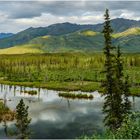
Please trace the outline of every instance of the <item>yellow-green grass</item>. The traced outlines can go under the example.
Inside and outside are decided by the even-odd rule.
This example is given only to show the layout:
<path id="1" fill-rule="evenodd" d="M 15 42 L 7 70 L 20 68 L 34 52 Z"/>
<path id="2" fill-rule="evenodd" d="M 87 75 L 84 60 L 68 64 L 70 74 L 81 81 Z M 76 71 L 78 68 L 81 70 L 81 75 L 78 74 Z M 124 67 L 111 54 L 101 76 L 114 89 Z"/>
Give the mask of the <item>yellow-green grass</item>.
<path id="1" fill-rule="evenodd" d="M 87 31 L 82 31 L 81 30 L 80 35 L 89 36 L 94 36 L 100 33 L 96 32 L 95 32 L 91 30 L 85 30 Z"/>
<path id="2" fill-rule="evenodd" d="M 43 83 L 41 82 L 18 82 L 6 81 L 0 80 L 0 84 L 12 85 L 16 85 L 21 86 L 30 87 L 43 88 L 50 89 L 58 91 L 78 91 L 80 90 L 84 92 L 90 92 L 98 90 L 98 91 L 102 91 L 100 85 L 100 83 L 98 82 L 92 82 L 86 81 L 80 82 L 82 81 L 72 82 L 74 81 L 70 82 L 64 82 L 52 81 Z"/>
<path id="3" fill-rule="evenodd" d="M 131 28 L 123 32 L 114 34 L 113 33 L 112 37 L 116 38 L 129 36 L 130 35 L 140 35 L 140 28 L 138 27 L 134 28 Z"/>
<path id="4" fill-rule="evenodd" d="M 132 96 L 140 96 L 140 87 L 131 87 L 130 90 Z"/>
<path id="5" fill-rule="evenodd" d="M 28 44 L 26 45 L 15 46 L 13 47 L 4 49 L 0 49 L 0 54 L 18 54 L 33 53 L 42 53 L 44 52 L 40 49 L 38 48 L 40 47 L 34 44 Z"/>
<path id="6" fill-rule="evenodd" d="M 43 39 L 47 39 L 51 37 L 50 35 L 45 35 L 47 36 L 42 36 Z"/>

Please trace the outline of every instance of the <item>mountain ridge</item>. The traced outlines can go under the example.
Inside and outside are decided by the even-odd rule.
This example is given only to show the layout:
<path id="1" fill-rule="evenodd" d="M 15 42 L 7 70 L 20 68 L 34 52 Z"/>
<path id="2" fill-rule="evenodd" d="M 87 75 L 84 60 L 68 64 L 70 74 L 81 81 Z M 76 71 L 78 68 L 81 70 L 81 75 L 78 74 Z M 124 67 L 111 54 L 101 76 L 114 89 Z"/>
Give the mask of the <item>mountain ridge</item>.
<path id="1" fill-rule="evenodd" d="M 104 44 L 104 40 L 103 33 L 92 31 L 94 30 L 84 29 L 86 30 L 82 30 L 74 32 L 67 34 L 56 36 L 48 35 L 37 37 L 29 41 L 27 44 L 16 46 L 9 48 L 0 50 L 0 54 L 13 54 L 16 49 L 16 51 L 15 53 L 40 53 L 47 53 L 66 52 L 101 52 L 103 48 Z M 112 34 L 112 41 L 113 45 L 117 46 L 119 45 L 125 53 L 126 52 L 140 52 L 140 27 L 135 27 L 137 28 L 132 27 L 134 28 L 130 28 L 122 32 Z"/>
<path id="2" fill-rule="evenodd" d="M 7 38 L 8 37 L 10 37 L 15 34 L 11 33 L 0 33 L 0 39 Z"/>
<path id="3" fill-rule="evenodd" d="M 27 43 L 31 40 L 37 37 L 48 35 L 58 36 L 67 34 L 87 29 L 92 30 L 97 32 L 101 32 L 103 27 L 103 23 L 91 25 L 92 24 L 85 24 L 85 25 L 69 23 L 70 22 L 66 22 L 64 23 L 59 23 L 50 25 L 46 27 L 36 27 L 38 28 L 31 27 L 23 31 L 19 32 L 18 33 L 6 38 L 0 39 L 0 48 L 7 48 L 12 47 L 18 45 L 22 45 Z M 130 20 L 128 19 L 119 18 L 111 20 L 111 24 L 113 29 L 114 29 L 114 32 L 121 32 L 126 30 L 129 28 L 136 27 L 140 27 L 140 21 Z"/>

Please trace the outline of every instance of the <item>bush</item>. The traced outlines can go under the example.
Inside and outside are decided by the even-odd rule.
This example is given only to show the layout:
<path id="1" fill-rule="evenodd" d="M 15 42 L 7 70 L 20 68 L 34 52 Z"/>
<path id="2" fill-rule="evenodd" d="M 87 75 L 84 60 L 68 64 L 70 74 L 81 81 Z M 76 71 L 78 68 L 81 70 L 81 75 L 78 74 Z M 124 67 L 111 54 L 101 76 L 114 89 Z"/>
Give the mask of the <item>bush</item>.
<path id="1" fill-rule="evenodd" d="M 103 134 L 95 134 L 92 136 L 91 137 L 85 136 L 81 137 L 84 139 L 140 139 L 140 112 L 134 112 L 132 113 L 127 115 L 124 119 L 122 125 L 117 131 L 113 132 L 107 129 Z"/>

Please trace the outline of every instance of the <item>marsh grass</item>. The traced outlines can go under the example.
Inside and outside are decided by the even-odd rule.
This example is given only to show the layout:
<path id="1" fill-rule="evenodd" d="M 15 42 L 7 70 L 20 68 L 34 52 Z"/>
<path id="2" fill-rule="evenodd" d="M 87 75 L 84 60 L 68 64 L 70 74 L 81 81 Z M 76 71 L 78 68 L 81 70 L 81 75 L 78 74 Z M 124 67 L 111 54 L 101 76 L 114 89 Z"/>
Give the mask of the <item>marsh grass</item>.
<path id="1" fill-rule="evenodd" d="M 59 95 L 59 97 L 69 98 L 74 99 L 93 99 L 93 95 L 92 94 L 78 93 L 62 92 L 61 92 L 57 95 Z"/>

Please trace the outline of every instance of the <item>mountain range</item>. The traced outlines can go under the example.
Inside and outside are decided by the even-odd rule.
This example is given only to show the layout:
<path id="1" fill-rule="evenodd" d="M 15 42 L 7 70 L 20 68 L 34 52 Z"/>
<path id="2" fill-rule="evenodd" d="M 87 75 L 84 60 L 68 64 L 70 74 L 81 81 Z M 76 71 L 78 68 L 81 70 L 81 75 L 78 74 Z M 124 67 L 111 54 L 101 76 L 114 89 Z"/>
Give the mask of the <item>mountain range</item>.
<path id="1" fill-rule="evenodd" d="M 7 38 L 8 37 L 10 37 L 15 34 L 11 33 L 0 33 L 0 39 Z"/>
<path id="2" fill-rule="evenodd" d="M 104 45 L 104 40 L 102 32 L 104 23 L 92 25 L 88 24 L 89 25 L 84 25 L 74 24 L 66 22 L 67 23 L 61 23 L 55 24 L 45 27 L 41 27 L 35 28 L 31 27 L 27 29 L 16 34 L 10 34 L 12 35 L 6 37 L 0 38 L 0 53 L 2 54 L 15 53 L 33 53 L 54 52 L 66 52 L 70 51 L 83 52 L 94 51 L 92 52 L 102 51 L 102 49 Z M 111 20 L 111 25 L 114 31 L 112 35 L 112 41 L 113 45 L 117 46 L 117 45 L 121 46 L 122 50 L 126 52 L 140 52 L 140 21 L 126 19 L 120 18 L 115 19 Z"/>

